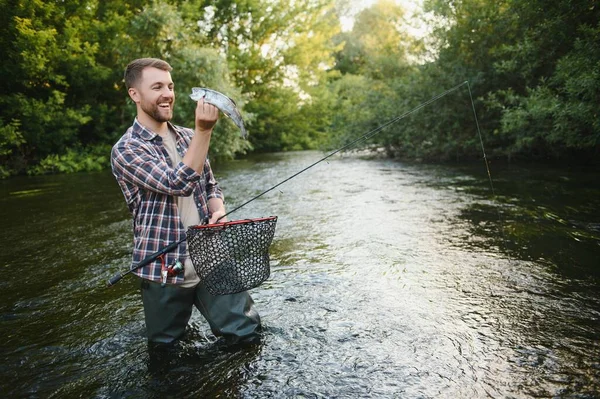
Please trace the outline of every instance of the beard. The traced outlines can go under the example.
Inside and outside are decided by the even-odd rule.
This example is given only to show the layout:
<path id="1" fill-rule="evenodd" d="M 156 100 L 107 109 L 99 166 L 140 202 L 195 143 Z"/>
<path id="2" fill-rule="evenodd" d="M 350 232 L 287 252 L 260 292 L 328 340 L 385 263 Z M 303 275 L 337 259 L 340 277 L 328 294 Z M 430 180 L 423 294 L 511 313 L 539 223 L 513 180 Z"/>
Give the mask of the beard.
<path id="1" fill-rule="evenodd" d="M 160 98 L 157 102 L 149 103 L 151 102 L 142 101 L 140 105 L 142 110 L 148 115 L 158 122 L 162 123 L 167 122 L 171 120 L 173 116 L 173 111 L 174 99 L 170 102 Z M 170 106 L 167 110 L 158 106 L 158 104 L 165 102 L 169 102 Z"/>

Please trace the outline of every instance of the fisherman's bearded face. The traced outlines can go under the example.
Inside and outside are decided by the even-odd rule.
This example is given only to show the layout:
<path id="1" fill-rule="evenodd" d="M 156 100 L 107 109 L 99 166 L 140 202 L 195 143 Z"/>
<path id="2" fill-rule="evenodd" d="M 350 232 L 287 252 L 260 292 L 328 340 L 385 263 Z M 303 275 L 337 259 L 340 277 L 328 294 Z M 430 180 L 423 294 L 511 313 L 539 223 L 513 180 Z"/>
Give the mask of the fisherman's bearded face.
<path id="1" fill-rule="evenodd" d="M 142 111 L 159 123 L 170 121 L 173 116 L 173 109 L 175 98 L 174 86 L 169 72 L 153 68 L 146 68 L 143 72 L 143 79 L 137 91 L 139 96 L 139 105 Z"/>
<path id="2" fill-rule="evenodd" d="M 142 110 L 151 117 L 158 122 L 166 122 L 172 120 L 173 114 L 174 96 L 171 98 L 160 97 L 157 99 L 148 99 L 142 96 L 142 100 L 140 104 Z"/>

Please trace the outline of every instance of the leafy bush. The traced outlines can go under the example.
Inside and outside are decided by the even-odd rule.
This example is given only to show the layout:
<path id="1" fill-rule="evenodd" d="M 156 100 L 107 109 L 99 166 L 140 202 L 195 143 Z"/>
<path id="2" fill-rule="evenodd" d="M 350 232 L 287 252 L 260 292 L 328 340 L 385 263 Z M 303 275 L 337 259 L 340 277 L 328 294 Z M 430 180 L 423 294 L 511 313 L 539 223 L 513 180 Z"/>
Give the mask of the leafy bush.
<path id="1" fill-rule="evenodd" d="M 36 175 L 58 173 L 67 173 L 82 172 L 99 171 L 108 168 L 110 164 L 109 156 L 111 148 L 107 145 L 99 145 L 83 150 L 68 149 L 66 153 L 62 155 L 53 154 L 45 158 L 37 165 L 31 168 L 26 172 L 30 175 Z"/>

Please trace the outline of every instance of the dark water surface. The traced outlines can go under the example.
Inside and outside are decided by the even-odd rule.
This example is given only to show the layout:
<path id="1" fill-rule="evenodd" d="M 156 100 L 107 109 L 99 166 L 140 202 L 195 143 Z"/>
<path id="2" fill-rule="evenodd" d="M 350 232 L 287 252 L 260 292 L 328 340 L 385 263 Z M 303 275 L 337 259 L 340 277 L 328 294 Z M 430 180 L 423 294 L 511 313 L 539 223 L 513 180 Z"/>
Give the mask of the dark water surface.
<path id="1" fill-rule="evenodd" d="M 14 179 L 0 182 L 2 292 L 1 313 L 2 362 L 0 372 L 0 397 L 61 398 L 65 397 L 102 398 L 225 397 L 261 398 L 300 397 L 314 398 L 399 397 L 405 398 L 554 397 L 592 398 L 600 396 L 600 180 L 596 171 L 524 167 L 492 167 L 496 197 L 492 195 L 483 164 L 468 167 L 416 166 L 384 160 L 366 160 L 352 155 L 329 159 L 231 215 L 231 219 L 277 215 L 279 220 L 272 250 L 272 278 L 252 292 L 266 329 L 261 345 L 228 351 L 218 348 L 204 319 L 194 310 L 190 332 L 178 352 L 167 359 L 148 349 L 144 334 L 143 315 L 135 278 L 129 276 L 110 289 L 104 286 L 113 273 L 127 269 L 131 248 L 130 217 L 120 192 L 110 172 Z M 224 165 L 216 168 L 231 209 L 322 157 L 318 152 L 267 155 Z"/>

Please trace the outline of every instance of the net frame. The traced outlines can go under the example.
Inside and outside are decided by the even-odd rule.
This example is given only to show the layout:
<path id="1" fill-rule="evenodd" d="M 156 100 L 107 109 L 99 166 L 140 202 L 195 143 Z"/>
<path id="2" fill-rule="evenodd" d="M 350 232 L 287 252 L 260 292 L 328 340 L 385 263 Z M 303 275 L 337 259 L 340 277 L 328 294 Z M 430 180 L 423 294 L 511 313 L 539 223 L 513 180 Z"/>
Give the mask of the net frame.
<path id="1" fill-rule="evenodd" d="M 269 249 L 274 236 L 278 216 L 247 219 L 204 225 L 190 226 L 187 231 L 188 252 L 200 281 L 212 295 L 226 295 L 242 292 L 258 286 L 268 279 L 270 275 L 270 258 Z"/>

